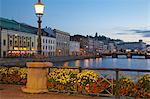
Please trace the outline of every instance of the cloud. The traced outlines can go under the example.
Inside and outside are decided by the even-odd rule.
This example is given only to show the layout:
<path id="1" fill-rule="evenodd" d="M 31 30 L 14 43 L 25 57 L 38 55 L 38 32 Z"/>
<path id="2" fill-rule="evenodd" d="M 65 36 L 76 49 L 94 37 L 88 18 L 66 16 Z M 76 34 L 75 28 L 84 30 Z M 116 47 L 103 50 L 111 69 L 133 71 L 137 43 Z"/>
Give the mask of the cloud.
<path id="1" fill-rule="evenodd" d="M 136 33 L 150 33 L 150 30 L 141 30 L 133 29 L 128 31 L 132 31 Z"/>
<path id="2" fill-rule="evenodd" d="M 121 32 L 115 34 L 122 35 L 127 35 L 131 34 L 132 35 L 137 34 L 142 36 L 143 37 L 150 37 L 150 28 L 149 30 L 145 29 L 131 29 L 127 30 L 124 30 Z"/>
<path id="3" fill-rule="evenodd" d="M 135 34 L 140 34 L 144 37 L 150 37 L 150 30 L 145 30 L 135 29 L 133 29 L 128 31 L 131 31 Z"/>
<path id="4" fill-rule="evenodd" d="M 126 35 L 130 33 L 127 33 L 123 32 L 125 33 L 121 32 L 123 33 L 119 32 L 121 33 L 117 33 L 115 34 L 122 35 Z"/>

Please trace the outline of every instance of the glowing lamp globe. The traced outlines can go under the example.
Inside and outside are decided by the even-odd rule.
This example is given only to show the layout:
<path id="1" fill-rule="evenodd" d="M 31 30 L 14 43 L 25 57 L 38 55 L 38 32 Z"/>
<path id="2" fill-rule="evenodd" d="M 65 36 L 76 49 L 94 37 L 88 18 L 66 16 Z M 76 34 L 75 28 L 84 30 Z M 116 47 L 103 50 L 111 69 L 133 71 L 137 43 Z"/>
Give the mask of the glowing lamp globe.
<path id="1" fill-rule="evenodd" d="M 43 15 L 44 9 L 44 4 L 40 3 L 38 3 L 34 4 L 34 6 L 36 15 L 40 16 Z"/>

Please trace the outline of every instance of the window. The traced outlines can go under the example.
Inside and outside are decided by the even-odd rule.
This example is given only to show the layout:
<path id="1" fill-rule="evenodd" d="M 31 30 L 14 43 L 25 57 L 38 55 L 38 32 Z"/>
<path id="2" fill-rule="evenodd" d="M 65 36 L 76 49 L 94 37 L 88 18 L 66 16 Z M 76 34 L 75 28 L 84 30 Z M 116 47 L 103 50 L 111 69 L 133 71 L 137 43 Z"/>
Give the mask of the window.
<path id="1" fill-rule="evenodd" d="M 43 44 L 45 42 L 44 38 L 43 40 Z"/>
<path id="2" fill-rule="evenodd" d="M 6 54 L 6 51 L 3 51 L 3 55 L 5 58 Z"/>
<path id="3" fill-rule="evenodd" d="M 3 40 L 3 45 L 6 46 L 6 40 Z"/>
<path id="4" fill-rule="evenodd" d="M 22 45 L 22 41 L 20 39 L 20 45 Z"/>
<path id="5" fill-rule="evenodd" d="M 30 46 L 30 42 L 28 42 L 28 48 Z"/>
<path id="6" fill-rule="evenodd" d="M 43 49 L 44 51 L 44 47 L 43 45 Z"/>
<path id="7" fill-rule="evenodd" d="M 32 43 L 32 48 L 34 45 L 32 41 Z"/>
<path id="8" fill-rule="evenodd" d="M 47 51 L 47 47 L 46 45 L 46 49 Z"/>
<path id="9" fill-rule="evenodd" d="M 49 42 L 50 44 L 50 39 Z"/>
<path id="10" fill-rule="evenodd" d="M 10 40 L 10 46 L 12 46 L 12 40 Z"/>
<path id="11" fill-rule="evenodd" d="M 46 42 L 47 44 L 47 40 L 46 38 Z"/>
<path id="12" fill-rule="evenodd" d="M 17 43 L 17 41 L 15 41 L 15 46 Z"/>

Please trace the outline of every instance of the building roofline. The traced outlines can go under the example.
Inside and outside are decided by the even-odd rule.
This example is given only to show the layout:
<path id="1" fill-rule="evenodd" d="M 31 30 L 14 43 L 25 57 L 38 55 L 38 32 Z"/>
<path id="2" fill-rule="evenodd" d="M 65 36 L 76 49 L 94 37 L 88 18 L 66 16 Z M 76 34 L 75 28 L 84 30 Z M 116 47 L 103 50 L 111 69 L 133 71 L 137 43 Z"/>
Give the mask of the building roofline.
<path id="1" fill-rule="evenodd" d="M 62 31 L 57 29 L 54 29 L 55 32 L 60 33 L 67 35 L 69 35 L 69 36 L 71 35 L 67 32 Z"/>

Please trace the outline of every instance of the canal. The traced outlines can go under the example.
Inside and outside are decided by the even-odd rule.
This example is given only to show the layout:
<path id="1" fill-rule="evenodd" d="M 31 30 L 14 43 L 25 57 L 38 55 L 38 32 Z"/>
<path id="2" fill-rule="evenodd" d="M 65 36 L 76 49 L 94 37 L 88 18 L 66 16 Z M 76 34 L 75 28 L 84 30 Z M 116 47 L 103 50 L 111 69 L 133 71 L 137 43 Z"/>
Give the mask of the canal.
<path id="1" fill-rule="evenodd" d="M 133 56 L 132 59 L 130 59 L 128 58 L 127 60 L 126 56 L 122 56 L 124 55 L 120 56 L 117 58 L 106 57 L 104 58 L 93 58 L 81 60 L 68 61 L 64 62 L 60 62 L 54 63 L 54 66 L 62 66 L 66 67 L 69 66 L 74 67 L 74 66 L 78 67 L 80 66 L 84 68 L 84 67 L 99 68 L 121 68 L 136 69 L 146 69 L 150 70 L 150 59 L 145 59 L 144 56 Z"/>

